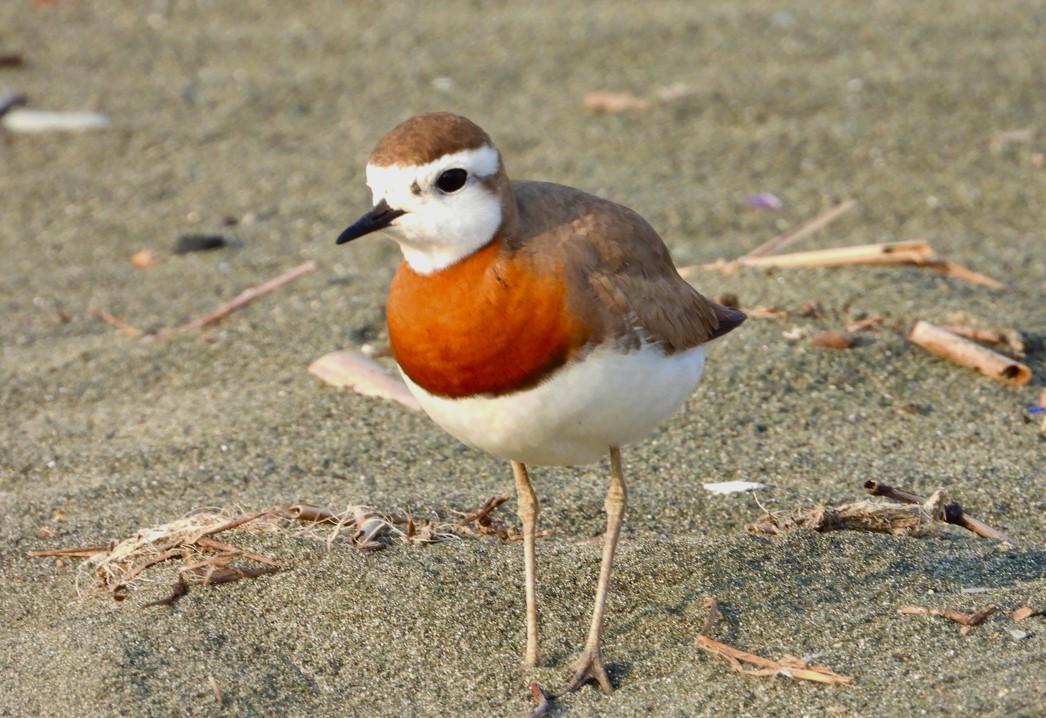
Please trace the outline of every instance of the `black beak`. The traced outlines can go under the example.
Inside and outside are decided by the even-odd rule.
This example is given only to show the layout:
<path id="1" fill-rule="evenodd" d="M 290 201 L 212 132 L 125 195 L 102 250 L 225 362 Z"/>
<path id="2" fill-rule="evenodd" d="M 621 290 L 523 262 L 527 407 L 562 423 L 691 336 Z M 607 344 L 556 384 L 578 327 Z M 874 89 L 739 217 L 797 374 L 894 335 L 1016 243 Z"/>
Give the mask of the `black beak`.
<path id="1" fill-rule="evenodd" d="M 340 245 L 386 227 L 396 218 L 406 213 L 404 210 L 391 208 L 383 198 L 381 201 L 341 233 L 336 240 L 336 244 Z"/>

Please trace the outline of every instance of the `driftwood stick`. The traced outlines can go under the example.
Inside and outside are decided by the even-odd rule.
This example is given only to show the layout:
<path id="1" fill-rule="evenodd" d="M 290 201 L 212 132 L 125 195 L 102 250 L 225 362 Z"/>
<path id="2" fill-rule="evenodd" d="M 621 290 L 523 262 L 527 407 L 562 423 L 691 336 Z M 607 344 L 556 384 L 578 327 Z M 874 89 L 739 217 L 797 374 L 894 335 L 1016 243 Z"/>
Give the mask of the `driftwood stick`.
<path id="1" fill-rule="evenodd" d="M 106 310 L 93 306 L 88 306 L 87 313 L 96 317 L 116 328 L 119 333 L 126 336 L 135 337 L 139 336 L 143 333 L 141 329 L 112 314 Z"/>
<path id="2" fill-rule="evenodd" d="M 869 480 L 864 483 L 864 487 L 867 493 L 874 496 L 879 496 L 905 503 L 922 505 L 926 502 L 926 498 L 912 492 L 885 484 L 880 483 L 874 480 Z"/>
<path id="3" fill-rule="evenodd" d="M 236 528 L 246 523 L 262 518 L 279 515 L 279 507 L 271 507 L 259 511 L 238 516 L 216 527 L 210 528 L 202 532 L 195 537 L 191 537 L 183 542 L 189 544 L 198 543 L 202 537 L 212 536 L 216 534 Z"/>
<path id="4" fill-rule="evenodd" d="M 988 525 L 966 514 L 957 501 L 952 501 L 942 507 L 944 521 L 961 527 L 979 536 L 1015 545 L 1013 539 L 1003 532 Z M 864 488 L 870 495 L 888 498 L 905 503 L 924 505 L 927 499 L 912 492 L 870 480 L 865 482 Z"/>
<path id="5" fill-rule="evenodd" d="M 940 328 L 962 337 L 979 342 L 1003 346 L 1016 356 L 1023 357 L 1026 351 L 1025 339 L 1018 330 L 1006 327 L 994 328 L 981 328 L 960 324 L 946 324 Z"/>
<path id="6" fill-rule="evenodd" d="M 713 597 L 709 596 L 705 598 L 704 605 L 709 611 L 699 635 L 710 636 L 716 624 L 722 616 L 717 602 Z"/>
<path id="7" fill-rule="evenodd" d="M 933 270 L 945 275 L 997 289 L 1006 286 L 997 280 L 936 256 L 929 244 L 923 241 L 915 240 L 899 242 L 859 245 L 784 254 L 752 256 L 747 255 L 734 260 L 719 260 L 705 264 L 680 268 L 679 272 L 684 278 L 692 274 L 697 268 L 731 274 L 745 267 L 784 269 L 853 266 L 859 265 L 876 266 L 908 266 Z"/>
<path id="8" fill-rule="evenodd" d="M 28 556 L 37 558 L 44 557 L 67 557 L 88 558 L 100 553 L 108 552 L 111 548 L 110 544 L 98 545 L 53 549 L 28 551 Z"/>
<path id="9" fill-rule="evenodd" d="M 255 561 L 272 566 L 278 565 L 274 560 L 263 555 L 241 549 L 229 543 L 218 541 L 205 535 L 196 542 L 197 546 L 208 548 L 227 553 L 231 555 Z"/>
<path id="10" fill-rule="evenodd" d="M 823 212 L 799 226 L 775 237 L 746 254 L 745 257 L 750 258 L 766 256 L 776 253 L 825 227 L 855 207 L 857 203 L 854 199 L 849 199 Z"/>
<path id="11" fill-rule="evenodd" d="M 968 613 L 952 608 L 938 608 L 915 606 L 902 606 L 897 609 L 898 613 L 909 615 L 934 616 L 945 618 L 966 627 L 970 627 L 978 625 L 997 610 L 997 606 L 991 605 L 987 606 L 973 613 Z"/>
<path id="12" fill-rule="evenodd" d="M 328 523 L 337 524 L 340 520 L 339 515 L 327 509 L 311 506 L 298 504 L 289 506 L 283 510 L 283 514 L 286 518 L 309 523 Z"/>
<path id="13" fill-rule="evenodd" d="M 489 525 L 490 521 L 488 515 L 508 500 L 508 496 L 492 496 L 486 500 L 482 506 L 475 511 L 463 515 L 458 522 L 458 525 L 466 525 L 474 522 L 481 526 Z"/>
<path id="14" fill-rule="evenodd" d="M 707 652 L 721 657 L 727 660 L 735 671 L 748 675 L 764 676 L 775 675 L 784 675 L 792 678 L 806 680 L 833 685 L 841 685 L 851 683 L 853 678 L 835 673 L 825 666 L 809 665 L 794 656 L 785 656 L 778 660 L 767 659 L 714 640 L 704 635 L 699 635 L 696 640 L 696 645 Z M 746 669 L 741 662 L 749 663 L 758 666 L 758 670 Z"/>
<path id="15" fill-rule="evenodd" d="M 151 567 L 175 558 L 182 558 L 185 554 L 185 549 L 180 546 L 168 550 L 134 566 L 123 575 L 118 582 L 109 589 L 114 593 L 125 587 L 134 579 L 144 571 Z"/>
<path id="16" fill-rule="evenodd" d="M 930 260 L 934 254 L 928 243 L 917 240 L 899 242 L 848 246 L 776 255 L 745 257 L 735 260 L 741 267 L 786 268 L 801 268 L 834 267 L 853 265 L 876 265 L 909 264 Z"/>
<path id="17" fill-rule="evenodd" d="M 203 585 L 210 586 L 233 582 L 247 578 L 253 578 L 273 573 L 281 570 L 276 566 L 264 566 L 255 568 L 219 567 L 214 570 L 209 572 L 204 576 Z"/>
<path id="18" fill-rule="evenodd" d="M 1032 372 L 1028 366 L 1009 357 L 989 349 L 928 322 L 919 320 L 908 334 L 909 341 L 931 353 L 954 363 L 974 369 L 983 375 L 1013 386 L 1022 386 L 1032 379 Z"/>
<path id="19" fill-rule="evenodd" d="M 228 302 L 208 313 L 179 326 L 159 332 L 161 336 L 166 336 L 201 329 L 219 322 L 232 313 L 244 307 L 259 298 L 280 288 L 317 269 L 316 261 L 310 260 L 286 272 L 257 286 L 245 290 Z"/>

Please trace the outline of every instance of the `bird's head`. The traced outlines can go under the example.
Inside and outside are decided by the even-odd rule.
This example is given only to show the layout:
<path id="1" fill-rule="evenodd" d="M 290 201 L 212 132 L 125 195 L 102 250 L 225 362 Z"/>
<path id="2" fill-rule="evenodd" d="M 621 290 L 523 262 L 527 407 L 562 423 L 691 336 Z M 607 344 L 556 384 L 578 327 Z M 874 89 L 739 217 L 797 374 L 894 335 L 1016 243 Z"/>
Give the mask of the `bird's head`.
<path id="1" fill-rule="evenodd" d="M 366 170 L 367 183 L 373 194 L 374 207 L 345 230 L 336 241 L 341 244 L 378 230 L 385 230 L 398 242 L 406 260 L 416 272 L 428 274 L 451 265 L 489 243 L 502 225 L 505 203 L 510 191 L 499 153 L 483 130 L 467 119 L 450 113 L 433 113 L 410 118 L 387 133 L 371 153 Z"/>

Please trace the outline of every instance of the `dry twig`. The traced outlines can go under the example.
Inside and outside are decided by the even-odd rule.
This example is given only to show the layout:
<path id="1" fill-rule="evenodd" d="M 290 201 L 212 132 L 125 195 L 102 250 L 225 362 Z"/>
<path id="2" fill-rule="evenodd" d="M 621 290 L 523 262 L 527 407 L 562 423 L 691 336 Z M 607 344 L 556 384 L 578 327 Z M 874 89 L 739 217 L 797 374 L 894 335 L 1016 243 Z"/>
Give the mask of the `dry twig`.
<path id="1" fill-rule="evenodd" d="M 695 644 L 703 650 L 726 660 L 734 671 L 751 676 L 770 676 L 781 675 L 795 679 L 807 680 L 830 685 L 842 685 L 851 683 L 854 678 L 837 674 L 825 666 L 811 665 L 793 655 L 786 655 L 777 660 L 768 659 L 733 647 L 710 638 L 709 634 L 720 614 L 717 602 L 709 596 L 704 603 L 709 609 L 709 614 L 701 631 L 695 640 Z M 759 666 L 755 669 L 746 668 L 743 663 Z"/>
<path id="2" fill-rule="evenodd" d="M 125 336 L 134 337 L 141 336 L 143 332 L 141 329 L 112 314 L 106 310 L 91 305 L 87 310 L 88 314 L 96 317 L 116 328 L 119 333 Z"/>
<path id="3" fill-rule="evenodd" d="M 854 208 L 857 204 L 855 200 L 849 199 L 828 209 L 802 224 L 798 227 L 775 237 L 744 255 L 749 258 L 760 257 L 775 254 L 822 229 Z"/>
<path id="4" fill-rule="evenodd" d="M 954 324 L 945 324 L 940 328 L 962 337 L 979 342 L 1005 347 L 1010 353 L 1019 358 L 1025 355 L 1026 347 L 1023 336 L 1016 329 L 1004 327 L 996 328 L 982 328 L 952 323 Z"/>
<path id="5" fill-rule="evenodd" d="M 966 514 L 959 502 L 954 501 L 943 504 L 939 518 L 945 522 L 959 526 L 979 536 L 992 539 L 1012 545 L 1016 545 L 1014 541 L 1005 533 L 986 524 Z M 870 479 L 863 484 L 866 492 L 873 496 L 879 496 L 895 500 L 907 504 L 925 505 L 928 499 L 906 490 L 893 487 Z"/>
<path id="6" fill-rule="evenodd" d="M 257 299 L 280 288 L 317 269 L 317 265 L 315 261 L 310 260 L 286 272 L 257 286 L 245 290 L 228 302 L 208 313 L 183 324 L 160 332 L 159 336 L 164 337 L 200 329 L 216 324 L 234 312 L 246 306 Z"/>
<path id="7" fill-rule="evenodd" d="M 967 635 L 972 627 L 980 624 L 997 610 L 997 606 L 991 605 L 987 606 L 973 613 L 968 613 L 952 608 L 945 608 L 941 609 L 929 607 L 913 606 L 900 606 L 896 612 L 907 615 L 934 616 L 945 618 L 961 625 L 960 635 Z"/>
<path id="8" fill-rule="evenodd" d="M 1021 386 L 1029 382 L 1033 374 L 1028 366 L 1009 357 L 982 346 L 942 328 L 924 321 L 917 321 L 907 336 L 909 341 L 935 355 L 957 364 L 971 368 L 988 377 L 1015 386 Z"/>
<path id="9" fill-rule="evenodd" d="M 719 260 L 701 265 L 681 268 L 679 273 L 686 278 L 697 268 L 731 274 L 744 267 L 775 269 L 806 268 L 828 268 L 863 265 L 872 266 L 907 266 L 928 269 L 973 283 L 998 289 L 1005 287 L 1002 283 L 992 278 L 951 262 L 937 258 L 929 244 L 923 241 L 916 240 L 840 247 L 785 254 L 756 256 L 746 256 L 733 260 Z"/>

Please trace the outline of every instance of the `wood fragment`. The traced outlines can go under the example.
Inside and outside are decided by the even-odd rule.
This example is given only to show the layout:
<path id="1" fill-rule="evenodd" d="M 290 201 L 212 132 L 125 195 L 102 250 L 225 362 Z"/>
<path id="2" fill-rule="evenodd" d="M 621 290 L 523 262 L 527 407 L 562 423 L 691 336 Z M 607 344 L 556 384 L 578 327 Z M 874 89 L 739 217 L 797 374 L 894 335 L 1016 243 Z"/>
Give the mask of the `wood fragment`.
<path id="1" fill-rule="evenodd" d="M 879 315 L 874 315 L 866 318 L 851 321 L 846 324 L 846 331 L 850 333 L 854 333 L 862 331 L 871 331 L 883 323 L 883 317 Z"/>
<path id="2" fill-rule="evenodd" d="M 283 515 L 288 518 L 305 522 L 316 523 L 330 523 L 334 524 L 338 523 L 340 519 L 339 515 L 328 509 L 321 508 L 305 505 L 290 505 L 283 511 Z"/>
<path id="3" fill-rule="evenodd" d="M 229 566 L 227 567 L 220 567 L 209 573 L 205 576 L 203 586 L 211 586 L 230 583 L 243 579 L 254 578 L 274 573 L 280 570 L 278 566 L 265 566 L 253 568 L 241 568 Z"/>
<path id="4" fill-rule="evenodd" d="M 734 260 L 719 259 L 714 262 L 680 268 L 679 272 L 685 278 L 699 268 L 731 275 L 743 268 L 789 269 L 796 268 L 831 268 L 847 266 L 906 266 L 931 270 L 955 278 L 996 289 L 1005 288 L 1004 284 L 993 278 L 949 261 L 938 258 L 928 243 L 919 240 L 848 246 L 794 253 L 756 256 L 744 256 Z"/>
<path id="5" fill-rule="evenodd" d="M 698 647 L 711 654 L 724 658 L 735 672 L 750 676 L 771 676 L 780 675 L 795 679 L 812 681 L 829 685 L 845 685 L 853 682 L 853 678 L 836 673 L 826 666 L 808 664 L 795 656 L 787 655 L 778 660 L 767 659 L 714 640 L 704 635 L 698 635 L 695 642 Z M 755 665 L 757 669 L 744 668 L 744 663 Z"/>
<path id="6" fill-rule="evenodd" d="M 119 333 L 131 337 L 137 337 L 143 334 L 142 330 L 105 310 L 101 308 L 90 305 L 87 310 L 88 314 L 96 317 L 116 328 Z"/>
<path id="7" fill-rule="evenodd" d="M 532 698 L 536 704 L 534 709 L 528 714 L 528 718 L 540 718 L 546 715 L 551 708 L 551 696 L 547 695 L 537 682 L 530 682 L 529 687 Z"/>
<path id="8" fill-rule="evenodd" d="M 913 327 L 908 335 L 909 341 L 931 353 L 954 363 L 974 369 L 983 375 L 1013 386 L 1022 386 L 1032 379 L 1032 372 L 1028 366 L 1011 358 L 982 346 L 928 322 L 920 320 Z"/>
<path id="9" fill-rule="evenodd" d="M 1006 286 L 998 280 L 948 260 L 932 259 L 913 263 L 913 266 L 932 270 L 944 275 L 994 289 L 1002 289 Z"/>
<path id="10" fill-rule="evenodd" d="M 223 703 L 222 692 L 218 683 L 213 675 L 208 675 L 208 683 L 211 688 L 216 701 L 220 706 Z"/>
<path id="11" fill-rule="evenodd" d="M 400 377 L 392 375 L 381 365 L 372 359 L 353 349 L 345 349 L 328 353 L 313 361 L 308 368 L 309 372 L 328 384 L 339 387 L 347 387 L 364 396 L 381 398 L 396 402 L 414 411 L 421 411 L 420 405 Z"/>
<path id="12" fill-rule="evenodd" d="M 742 267 L 770 268 L 777 269 L 800 268 L 826 268 L 857 265 L 906 265 L 928 261 L 934 256 L 930 245 L 922 240 L 848 246 L 774 255 L 746 256 L 727 262 L 720 261 L 715 263 L 702 265 L 702 268 L 730 272 Z"/>
<path id="13" fill-rule="evenodd" d="M 839 350 L 850 349 L 854 344 L 854 340 L 848 333 L 835 330 L 827 330 L 818 333 L 812 336 L 808 342 L 813 346 L 823 348 L 829 348 Z"/>
<path id="14" fill-rule="evenodd" d="M 246 306 L 259 298 L 276 290 L 316 270 L 317 266 L 315 261 L 309 260 L 259 285 L 247 289 L 229 301 L 208 313 L 183 324 L 169 329 L 162 330 L 159 335 L 164 337 L 201 329 L 218 323 L 234 312 Z"/>
<path id="15" fill-rule="evenodd" d="M 1006 347 L 1010 353 L 1019 358 L 1025 355 L 1026 347 L 1024 339 L 1020 332 L 1012 328 L 991 328 L 975 327 L 963 324 L 950 323 L 941 325 L 941 328 L 954 334 L 974 341 Z"/>
<path id="16" fill-rule="evenodd" d="M 704 598 L 704 607 L 709 611 L 699 635 L 711 636 L 714 628 L 720 619 L 722 614 L 717 601 L 711 595 Z"/>
<path id="17" fill-rule="evenodd" d="M 810 509 L 768 512 L 744 528 L 749 532 L 758 535 L 774 536 L 802 529 L 823 532 L 843 530 L 883 533 L 894 535 L 926 536 L 936 534 L 938 529 L 934 522 L 934 517 L 921 506 L 864 501 L 832 507 L 821 506 Z"/>
<path id="18" fill-rule="evenodd" d="M 1017 545 L 1007 534 L 984 523 L 966 514 L 959 503 L 954 501 L 945 504 L 938 518 L 948 523 L 960 526 L 979 536 L 992 539 L 1012 545 Z M 908 504 L 925 505 L 928 499 L 907 490 L 898 488 L 872 480 L 864 482 L 864 488 L 869 495 L 888 498 Z"/>
<path id="19" fill-rule="evenodd" d="M 1011 616 L 1012 620 L 1019 622 L 1031 617 L 1046 616 L 1046 610 L 1035 610 L 1028 606 L 1023 606 L 1012 612 Z"/>
<path id="20" fill-rule="evenodd" d="M 196 541 L 196 545 L 201 547 L 208 548 L 268 565 L 273 566 L 277 565 L 276 561 L 266 556 L 239 548 L 231 544 L 219 541 L 209 537 L 205 536 L 200 538 Z"/>
<path id="21" fill-rule="evenodd" d="M 54 549 L 29 551 L 27 556 L 36 558 L 49 557 L 79 557 L 84 558 L 93 556 L 100 553 L 104 553 L 109 551 L 111 546 L 108 544 L 104 545 L 97 545 Z"/>
<path id="22" fill-rule="evenodd" d="M 998 610 L 996 606 L 990 605 L 971 613 L 964 612 L 953 608 L 937 608 L 907 605 L 899 607 L 896 612 L 907 615 L 933 616 L 945 618 L 966 627 L 972 627 L 978 625 Z"/>
<path id="23" fill-rule="evenodd" d="M 744 256 L 749 258 L 760 257 L 775 254 L 824 228 L 854 208 L 857 203 L 852 199 L 848 199 L 843 202 L 828 209 L 802 224 L 798 227 L 775 237 L 749 252 Z"/>

